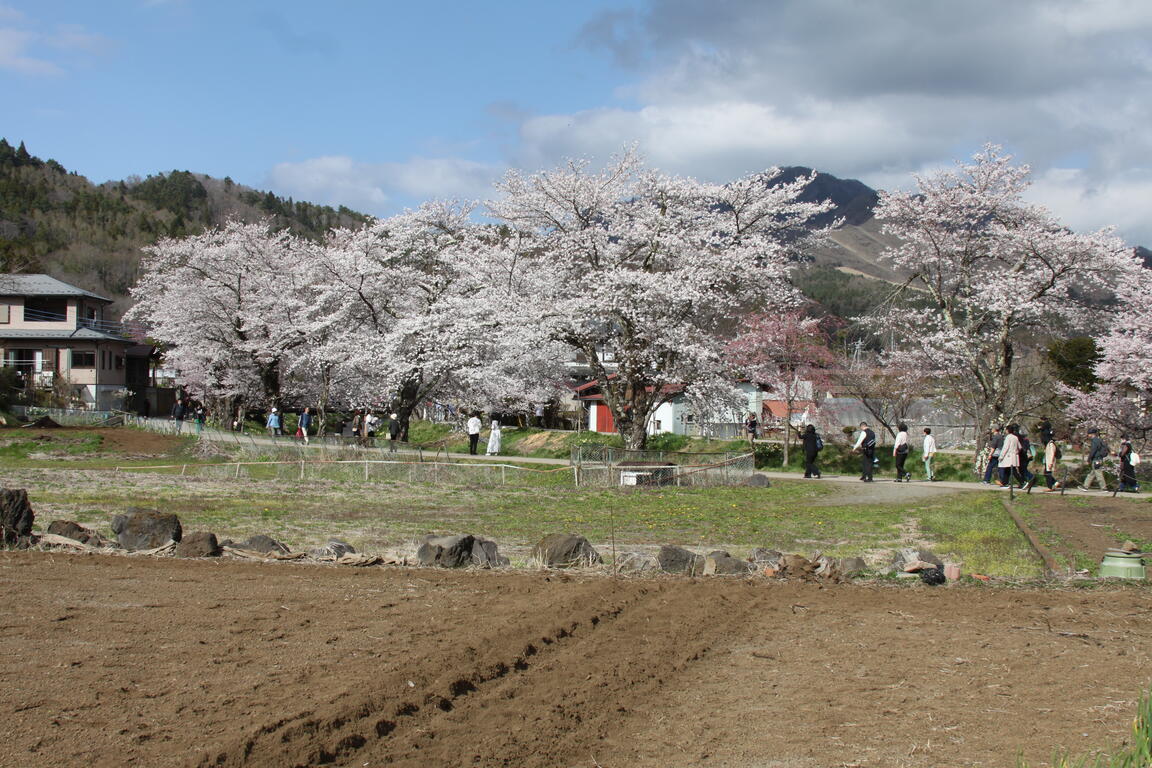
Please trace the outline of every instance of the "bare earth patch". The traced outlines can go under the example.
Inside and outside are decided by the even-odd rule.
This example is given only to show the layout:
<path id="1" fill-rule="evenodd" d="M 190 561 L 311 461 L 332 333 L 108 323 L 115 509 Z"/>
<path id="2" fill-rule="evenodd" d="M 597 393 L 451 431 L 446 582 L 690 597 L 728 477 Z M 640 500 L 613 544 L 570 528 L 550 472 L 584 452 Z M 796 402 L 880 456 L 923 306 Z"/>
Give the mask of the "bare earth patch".
<path id="1" fill-rule="evenodd" d="M 1018 753 L 1040 766 L 1063 744 L 1078 750 L 1117 743 L 1127 734 L 1135 701 L 1148 682 L 1152 621 L 1146 588 L 1087 591 L 874 585 L 833 587 L 752 580 L 631 579 L 551 573 L 449 572 L 393 568 L 353 570 L 297 565 L 0 552 L 0 577 L 7 600 L 0 626 L 0 709 L 6 719 L 0 766 L 294 766 L 298 765 L 395 766 L 866 766 L 1013 765 Z"/>

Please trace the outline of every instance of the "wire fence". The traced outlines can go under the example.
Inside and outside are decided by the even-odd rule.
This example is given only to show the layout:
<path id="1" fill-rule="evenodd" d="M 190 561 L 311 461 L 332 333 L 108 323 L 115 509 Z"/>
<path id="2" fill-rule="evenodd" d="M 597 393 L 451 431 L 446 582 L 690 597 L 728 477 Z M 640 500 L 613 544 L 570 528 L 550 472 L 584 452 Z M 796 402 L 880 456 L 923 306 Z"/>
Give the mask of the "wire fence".
<path id="1" fill-rule="evenodd" d="M 754 454 L 735 452 L 709 453 L 688 453 L 668 451 L 647 451 L 624 449 L 596 444 L 582 444 L 572 448 L 572 461 L 575 483 L 580 486 L 617 487 L 640 486 L 676 486 L 705 487 L 728 486 L 745 484 L 755 474 Z"/>
<path id="2" fill-rule="evenodd" d="M 573 487 L 573 467 L 549 469 L 534 469 L 508 464 L 404 461 L 396 460 L 317 460 L 313 459 L 293 461 L 259 461 L 216 463 L 198 463 L 115 467 L 117 472 L 142 472 L 220 480 L 246 480 L 300 482 L 322 481 L 334 483 L 456 485 L 474 487 Z"/>
<path id="3" fill-rule="evenodd" d="M 62 426 L 114 426 L 121 423 L 122 413 L 111 411 L 80 409 L 62 409 L 33 406 L 13 405 L 10 410 L 20 418 L 26 421 L 33 421 L 46 416 Z"/>

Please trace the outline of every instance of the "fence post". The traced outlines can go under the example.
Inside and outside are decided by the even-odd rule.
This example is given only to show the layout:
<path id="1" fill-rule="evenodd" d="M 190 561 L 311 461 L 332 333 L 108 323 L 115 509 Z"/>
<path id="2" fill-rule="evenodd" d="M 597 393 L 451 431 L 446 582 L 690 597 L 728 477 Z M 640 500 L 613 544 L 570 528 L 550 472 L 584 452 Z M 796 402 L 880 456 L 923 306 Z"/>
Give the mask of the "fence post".
<path id="1" fill-rule="evenodd" d="M 305 463 L 303 459 L 300 462 L 300 474 L 299 479 L 304 481 L 305 473 Z"/>
<path id="2" fill-rule="evenodd" d="M 507 468 L 502 465 L 501 467 L 501 471 L 502 485 L 506 485 L 506 469 Z"/>
<path id="3" fill-rule="evenodd" d="M 364 481 L 367 482 L 368 480 L 368 462 L 366 459 L 363 461 L 364 475 Z"/>

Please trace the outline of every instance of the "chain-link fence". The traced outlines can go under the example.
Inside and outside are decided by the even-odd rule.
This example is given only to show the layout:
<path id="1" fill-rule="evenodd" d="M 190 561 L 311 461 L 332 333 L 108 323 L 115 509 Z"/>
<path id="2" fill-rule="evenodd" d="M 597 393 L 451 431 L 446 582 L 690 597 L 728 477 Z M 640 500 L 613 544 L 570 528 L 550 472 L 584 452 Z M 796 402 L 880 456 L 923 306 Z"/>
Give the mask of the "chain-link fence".
<path id="1" fill-rule="evenodd" d="M 572 448 L 572 462 L 576 484 L 582 486 L 619 487 L 638 486 L 689 486 L 702 487 L 740 485 L 748 481 L 755 469 L 753 453 L 728 452 L 718 453 L 688 453 L 668 451 L 646 451 L 625 449 L 596 444 L 582 444 Z"/>
<path id="2" fill-rule="evenodd" d="M 61 426 L 115 426 L 120 424 L 122 415 L 118 412 L 80 409 L 62 409 L 31 406 L 13 405 L 10 410 L 21 419 L 31 422 L 43 417 L 48 417 Z"/>

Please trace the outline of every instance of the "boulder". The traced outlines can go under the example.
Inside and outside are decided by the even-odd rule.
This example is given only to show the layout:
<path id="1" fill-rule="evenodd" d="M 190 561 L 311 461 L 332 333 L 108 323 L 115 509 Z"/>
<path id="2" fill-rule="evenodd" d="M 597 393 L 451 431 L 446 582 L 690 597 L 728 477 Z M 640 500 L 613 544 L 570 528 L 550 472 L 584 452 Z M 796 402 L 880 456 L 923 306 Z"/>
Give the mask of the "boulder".
<path id="1" fill-rule="evenodd" d="M 185 558 L 216 557 L 221 554 L 221 548 L 214 533 L 208 532 L 194 532 L 183 536 L 176 549 L 176 556 Z"/>
<path id="2" fill-rule="evenodd" d="M 116 515 L 111 522 L 111 529 L 116 536 L 119 545 L 129 550 L 145 550 L 158 548 L 172 542 L 181 541 L 182 531 L 180 521 L 176 515 L 161 513 L 157 510 L 133 507 L 124 514 Z"/>
<path id="3" fill-rule="evenodd" d="M 214 533 L 205 531 L 198 531 L 183 536 L 176 549 L 176 555 L 180 557 L 220 557 L 223 552 L 222 546 Z"/>
<path id="4" fill-rule="evenodd" d="M 757 548 L 752 551 L 751 556 L 752 562 L 761 567 L 778 568 L 783 557 L 783 553 L 775 550 L 764 548 Z"/>
<path id="5" fill-rule="evenodd" d="M 426 537 L 417 552 L 417 559 L 420 565 L 453 568 L 467 567 L 473 563 L 473 549 L 476 542 L 474 536 L 470 535 L 444 536 L 430 536 Z"/>
<path id="6" fill-rule="evenodd" d="M 926 549 L 904 548 L 897 551 L 892 562 L 891 570 L 897 572 L 904 572 L 908 567 L 917 563 L 924 563 L 943 568 L 944 563 L 932 552 Z"/>
<path id="7" fill-rule="evenodd" d="M 654 556 L 638 552 L 623 552 L 618 555 L 616 559 L 616 570 L 620 572 L 644 572 L 656 570 L 660 567 Z"/>
<path id="8" fill-rule="evenodd" d="M 732 557 L 726 553 L 720 552 L 707 555 L 704 559 L 703 575 L 747 575 L 753 566 L 751 562 Z"/>
<path id="9" fill-rule="evenodd" d="M 277 540 L 269 536 L 262 534 L 257 534 L 249 538 L 245 541 L 232 545 L 236 548 L 253 551 L 265 554 L 290 554 L 291 551 L 288 546 Z"/>
<path id="10" fill-rule="evenodd" d="M 702 573 L 704 565 L 704 558 L 697 554 L 686 549 L 670 545 L 662 545 L 656 558 L 659 567 L 663 572 L 690 575 L 698 575 Z"/>
<path id="11" fill-rule="evenodd" d="M 852 576 L 861 574 L 866 570 L 867 566 L 863 558 L 859 557 L 846 557 L 840 559 L 838 564 L 841 572 L 844 576 Z"/>
<path id="12" fill-rule="evenodd" d="M 490 568 L 507 566 L 511 563 L 508 558 L 499 554 L 496 542 L 480 537 L 474 537 L 472 552 L 472 563 L 477 566 Z"/>
<path id="13" fill-rule="evenodd" d="M 790 554 L 784 556 L 781 560 L 779 571 L 781 575 L 791 578 L 807 579 L 812 578 L 818 565 L 798 554 Z"/>
<path id="14" fill-rule="evenodd" d="M 115 547 L 115 543 L 107 539 L 97 532 L 93 530 L 80 525 L 74 521 L 56 520 L 49 524 L 47 533 L 66 537 L 94 547 Z"/>
<path id="15" fill-rule="evenodd" d="M 356 554 L 355 548 L 351 545 L 341 540 L 333 539 L 329 539 L 324 547 L 310 550 L 308 555 L 320 559 L 338 559 L 346 554 Z"/>
<path id="16" fill-rule="evenodd" d="M 548 534 L 533 547 L 532 558 L 542 565 L 549 567 L 578 567 L 601 563 L 602 559 L 600 555 L 585 537 L 574 534 Z"/>
<path id="17" fill-rule="evenodd" d="M 755 487 L 761 487 L 766 488 L 771 486 L 769 478 L 765 475 L 754 473 L 747 478 L 744 482 L 744 486 Z"/>
<path id="18" fill-rule="evenodd" d="M 8 489 L 0 489 L 0 538 L 4 544 L 17 544 L 21 538 L 27 538 L 31 535 L 35 514 L 30 505 L 25 489 Z"/>

